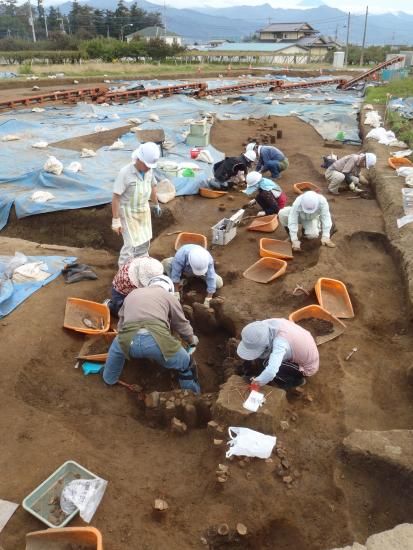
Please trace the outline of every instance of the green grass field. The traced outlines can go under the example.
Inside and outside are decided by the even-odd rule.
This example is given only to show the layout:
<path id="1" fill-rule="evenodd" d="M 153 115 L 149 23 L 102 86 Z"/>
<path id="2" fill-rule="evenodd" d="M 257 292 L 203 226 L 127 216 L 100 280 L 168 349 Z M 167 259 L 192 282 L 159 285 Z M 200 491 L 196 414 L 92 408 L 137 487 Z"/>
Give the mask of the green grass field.
<path id="1" fill-rule="evenodd" d="M 367 90 L 365 100 L 368 103 L 377 103 L 386 104 L 389 94 L 394 97 L 413 97 L 413 76 L 408 78 L 399 80 L 394 80 L 383 86 L 377 87 L 369 87 Z"/>

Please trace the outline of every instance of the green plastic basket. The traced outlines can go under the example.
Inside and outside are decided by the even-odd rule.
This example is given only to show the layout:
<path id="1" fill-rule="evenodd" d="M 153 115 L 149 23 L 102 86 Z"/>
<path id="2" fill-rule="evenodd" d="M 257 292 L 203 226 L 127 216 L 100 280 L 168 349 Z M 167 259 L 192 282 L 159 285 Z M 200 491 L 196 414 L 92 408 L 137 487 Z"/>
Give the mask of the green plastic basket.
<path id="1" fill-rule="evenodd" d="M 69 515 L 64 517 L 63 521 L 59 522 L 53 522 L 50 517 L 56 504 L 52 502 L 58 500 L 60 508 L 60 495 L 65 485 L 76 479 L 95 479 L 99 477 L 89 471 L 74 461 L 67 461 L 61 466 L 23 500 L 22 504 L 23 508 L 51 528 L 60 528 L 66 526 L 74 517 L 78 513 L 77 509 Z"/>

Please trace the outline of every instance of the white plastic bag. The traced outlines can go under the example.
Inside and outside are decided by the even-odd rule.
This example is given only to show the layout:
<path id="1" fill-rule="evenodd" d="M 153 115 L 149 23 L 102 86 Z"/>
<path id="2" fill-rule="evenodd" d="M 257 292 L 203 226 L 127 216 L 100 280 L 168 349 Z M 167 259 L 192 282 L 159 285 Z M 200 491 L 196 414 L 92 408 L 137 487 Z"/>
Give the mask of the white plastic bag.
<path id="1" fill-rule="evenodd" d="M 51 275 L 48 271 L 48 267 L 46 263 L 40 261 L 38 262 L 30 262 L 18 267 L 14 270 L 12 280 L 17 283 L 21 283 L 34 280 L 38 281 L 42 281 L 48 279 Z"/>
<path id="2" fill-rule="evenodd" d="M 123 149 L 124 147 L 124 143 L 119 139 L 118 139 L 110 145 L 108 149 L 111 150 L 116 150 Z"/>
<path id="3" fill-rule="evenodd" d="M 82 166 L 80 162 L 76 161 L 73 161 L 68 165 L 67 170 L 76 173 L 82 170 Z"/>
<path id="4" fill-rule="evenodd" d="M 214 160 L 210 152 L 206 150 L 202 150 L 199 154 L 197 158 L 197 161 L 205 162 L 211 164 L 215 163 L 214 162 Z"/>
<path id="5" fill-rule="evenodd" d="M 43 167 L 46 172 L 52 173 L 56 175 L 61 175 L 61 174 L 63 170 L 63 165 L 57 158 L 53 156 L 49 156 L 48 160 L 45 162 L 44 167 Z"/>
<path id="6" fill-rule="evenodd" d="M 71 481 L 63 489 L 60 500 L 60 507 L 65 514 L 69 515 L 77 509 L 79 510 L 80 516 L 87 524 L 91 521 L 103 497 L 108 482 L 100 478 L 96 478 L 88 480 L 84 479 Z"/>
<path id="7" fill-rule="evenodd" d="M 81 154 L 81 158 L 95 157 L 96 156 L 96 152 L 90 149 L 84 148 L 82 148 Z"/>
<path id="8" fill-rule="evenodd" d="M 5 264 L 4 272 L 7 278 L 11 278 L 15 269 L 27 263 L 28 263 L 28 259 L 26 255 L 17 251 L 14 256 L 10 259 L 8 258 L 4 258 L 4 266 Z"/>
<path id="9" fill-rule="evenodd" d="M 228 432 L 231 440 L 228 443 L 230 447 L 226 454 L 227 458 L 233 455 L 240 456 L 256 457 L 265 459 L 269 458 L 276 443 L 276 437 L 263 434 L 257 431 L 243 427 L 229 427 Z"/>
<path id="10" fill-rule="evenodd" d="M 48 142 L 44 141 L 40 141 L 33 144 L 32 145 L 33 148 L 43 149 L 48 147 Z"/>
<path id="11" fill-rule="evenodd" d="M 169 179 L 163 178 L 157 185 L 157 197 L 160 203 L 167 203 L 174 199 L 176 195 L 176 189 Z"/>
<path id="12" fill-rule="evenodd" d="M 31 197 L 31 201 L 38 203 L 45 203 L 50 200 L 52 200 L 56 197 L 53 194 L 47 191 L 43 191 L 39 190 L 40 191 L 34 191 Z"/>

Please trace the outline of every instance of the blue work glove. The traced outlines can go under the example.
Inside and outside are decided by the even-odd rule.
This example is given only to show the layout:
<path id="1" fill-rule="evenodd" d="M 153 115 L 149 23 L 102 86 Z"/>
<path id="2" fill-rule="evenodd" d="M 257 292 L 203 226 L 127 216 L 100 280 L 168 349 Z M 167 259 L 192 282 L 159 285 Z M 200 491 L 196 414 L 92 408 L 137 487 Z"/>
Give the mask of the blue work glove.
<path id="1" fill-rule="evenodd" d="M 152 210 L 156 217 L 160 217 L 162 214 L 162 210 L 159 204 L 156 204 L 152 205 Z"/>

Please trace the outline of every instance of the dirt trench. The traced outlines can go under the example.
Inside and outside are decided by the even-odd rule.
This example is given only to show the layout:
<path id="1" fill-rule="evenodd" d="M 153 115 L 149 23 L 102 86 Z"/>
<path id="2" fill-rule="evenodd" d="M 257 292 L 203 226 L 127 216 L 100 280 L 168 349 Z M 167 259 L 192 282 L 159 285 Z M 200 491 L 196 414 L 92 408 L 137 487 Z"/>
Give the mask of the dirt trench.
<path id="1" fill-rule="evenodd" d="M 203 390 L 214 394 L 225 377 L 223 365 L 226 354 L 225 341 L 251 320 L 288 315 L 294 310 L 317 301 L 312 287 L 320 276 L 341 279 L 348 287 L 355 310 L 355 319 L 347 320 L 344 335 L 320 347 L 321 371 L 309 381 L 304 392 L 312 399 L 292 398 L 282 419 L 289 427 L 277 431 L 277 446 L 284 450 L 284 459 L 275 454 L 271 460 L 229 461 L 230 475 L 224 488 L 217 488 L 215 471 L 219 463 L 225 463 L 225 446 L 215 447 L 204 429 L 195 429 L 180 437 L 167 430 L 150 427 L 134 395 L 123 388 L 106 388 L 97 376 L 85 376 L 74 366 L 84 338 L 61 328 L 67 295 L 99 301 L 106 298 L 117 260 L 87 249 L 79 252 L 80 259 L 94 267 L 100 279 L 66 286 L 60 278 L 38 292 L 0 323 L 2 342 L 7 342 L 7 360 L 0 373 L 3 394 L 0 430 L 8 438 L 0 459 L 2 498 L 18 502 L 62 463 L 71 458 L 109 481 L 108 490 L 92 522 L 101 530 L 108 550 L 169 548 L 192 549 L 204 547 L 204 538 L 211 548 L 263 548 L 325 550 L 351 542 L 404 521 L 413 511 L 406 495 L 389 495 L 393 481 L 385 472 L 372 473 L 349 464 L 342 451 L 342 439 L 353 429 L 388 429 L 412 426 L 411 398 L 405 370 L 413 349 L 399 269 L 389 255 L 382 214 L 374 200 L 349 200 L 347 195 L 328 199 L 337 228 L 335 249 L 320 248 L 315 242 L 304 241 L 302 254 L 290 261 L 285 276 L 266 286 L 242 278 L 243 271 L 259 258 L 258 243 L 263 234 L 250 233 L 245 226 L 239 228 L 237 236 L 228 246 L 211 248 L 225 285 L 220 293 L 227 322 L 211 334 L 197 326 L 202 345 L 197 353 Z M 110 213 L 107 206 L 27 218 L 11 225 L 12 235 L 67 246 L 88 244 L 114 250 L 121 244 L 110 240 Z M 243 195 L 234 191 L 218 202 L 194 196 L 177 199 L 171 204 L 169 221 L 156 230 L 151 253 L 159 259 L 173 254 L 175 237 L 165 233 L 182 230 L 204 233 L 210 240 L 210 227 L 224 216 L 229 216 L 246 202 Z M 277 144 L 293 162 L 279 180 L 291 201 L 294 197 L 293 182 L 310 181 L 327 190 L 319 165 L 323 153 L 321 137 L 309 126 L 295 118 L 274 119 L 284 134 Z M 228 154 L 237 154 L 252 130 L 248 121 L 217 122 L 212 131 L 213 144 Z M 0 544 L 7 550 L 23 548 L 24 533 L 42 528 L 38 521 L 19 508 L 0 536 Z M 155 368 L 145 377 L 146 364 L 126 365 L 123 377 L 129 383 L 145 382 L 148 390 L 177 388 L 171 374 Z M 233 530 L 239 521 L 248 527 L 248 535 L 239 541 L 216 537 L 216 526 L 224 522 Z M 150 509 L 155 498 L 166 498 L 170 508 L 163 523 L 155 522 Z M 205 290 L 197 285 L 191 289 L 200 301 Z M 354 346 L 359 349 L 349 362 L 344 359 Z M 265 126 L 266 120 L 254 122 L 253 131 Z M 292 292 L 299 283 L 309 294 Z M 282 227 L 271 236 L 285 239 Z M 35 254 L 37 249 L 26 243 L 25 252 Z M 7 253 L 14 253 L 14 243 L 10 239 Z M 78 518 L 71 525 L 82 525 Z"/>

